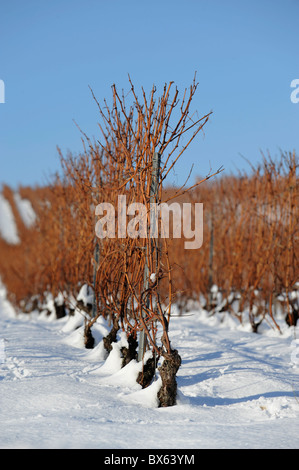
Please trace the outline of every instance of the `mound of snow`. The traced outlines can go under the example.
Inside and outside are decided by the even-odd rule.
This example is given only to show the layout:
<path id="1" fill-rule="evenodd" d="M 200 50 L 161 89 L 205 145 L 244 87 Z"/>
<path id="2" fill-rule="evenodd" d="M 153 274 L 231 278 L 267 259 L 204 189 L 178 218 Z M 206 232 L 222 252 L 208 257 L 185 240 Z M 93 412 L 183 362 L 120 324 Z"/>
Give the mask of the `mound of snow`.
<path id="1" fill-rule="evenodd" d="M 122 364 L 123 359 L 121 355 L 121 347 L 128 347 L 126 336 L 124 333 L 121 333 L 119 342 L 112 342 L 112 349 L 103 365 L 93 372 L 102 375 L 106 375 L 113 374 L 121 370 Z"/>
<path id="2" fill-rule="evenodd" d="M 36 214 L 33 209 L 32 205 L 30 201 L 26 199 L 22 199 L 20 195 L 17 193 L 14 194 L 14 199 L 18 210 L 24 224 L 27 228 L 29 228 L 33 226 L 36 220 Z"/>
<path id="3" fill-rule="evenodd" d="M 82 311 L 77 308 L 76 308 L 73 315 L 69 316 L 67 322 L 62 328 L 61 331 L 64 333 L 69 333 L 74 331 L 80 328 L 84 325 L 84 319 L 85 317 Z"/>
<path id="4" fill-rule="evenodd" d="M 157 395 L 161 387 L 162 383 L 161 378 L 159 377 L 151 383 L 147 388 L 138 390 L 123 397 L 123 401 L 132 404 L 136 404 L 143 407 L 148 408 L 158 408 L 159 404 L 158 396 Z"/>
<path id="5" fill-rule="evenodd" d="M 20 243 L 20 240 L 18 234 L 17 228 L 14 217 L 11 207 L 9 203 L 1 193 L 0 195 L 0 235 L 7 243 L 15 245 Z"/>
<path id="6" fill-rule="evenodd" d="M 94 304 L 93 303 L 94 296 L 92 288 L 86 284 L 84 284 L 81 288 L 79 293 L 77 297 L 77 302 L 82 301 L 84 306 L 90 305 Z"/>
<path id="7" fill-rule="evenodd" d="M 0 277 L 0 314 L 3 314 L 8 317 L 13 318 L 17 315 L 16 314 L 15 310 L 11 304 L 7 299 L 6 297 L 7 293 L 6 289 L 2 283 Z"/>

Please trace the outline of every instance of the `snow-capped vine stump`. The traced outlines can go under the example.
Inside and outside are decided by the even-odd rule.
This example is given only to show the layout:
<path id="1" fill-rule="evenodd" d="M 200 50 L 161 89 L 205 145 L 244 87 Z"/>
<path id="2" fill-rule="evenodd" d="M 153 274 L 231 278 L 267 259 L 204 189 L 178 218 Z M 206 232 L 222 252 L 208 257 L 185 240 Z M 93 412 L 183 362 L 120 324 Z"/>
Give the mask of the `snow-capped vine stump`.
<path id="1" fill-rule="evenodd" d="M 94 337 L 92 335 L 91 328 L 87 323 L 84 328 L 84 344 L 86 349 L 93 349 L 95 340 L 94 341 Z"/>
<path id="2" fill-rule="evenodd" d="M 113 325 L 112 328 L 107 336 L 103 338 L 103 340 L 104 348 L 110 353 L 112 349 L 112 343 L 117 341 L 117 334 L 119 330 L 119 326 L 118 319 L 115 318 L 113 321 Z"/>
<path id="3" fill-rule="evenodd" d="M 130 361 L 134 359 L 136 360 L 137 358 L 137 353 L 136 348 L 137 350 L 138 343 L 135 337 L 131 334 L 128 338 L 128 348 L 126 347 L 122 347 L 121 350 L 122 355 L 123 359 L 122 363 L 122 367 L 126 366 Z"/>
<path id="4" fill-rule="evenodd" d="M 158 393 L 159 406 L 162 407 L 172 406 L 176 404 L 177 391 L 177 387 L 176 374 L 181 364 L 181 358 L 177 350 L 171 350 L 171 352 L 165 356 L 164 360 L 161 367 L 159 367 L 159 370 L 162 382 L 162 385 Z"/>
<path id="5" fill-rule="evenodd" d="M 155 374 L 156 368 L 156 361 L 155 357 L 150 357 L 143 366 L 143 367 L 142 371 L 138 374 L 137 380 L 137 384 L 138 383 L 144 388 L 148 387 L 150 385 Z"/>

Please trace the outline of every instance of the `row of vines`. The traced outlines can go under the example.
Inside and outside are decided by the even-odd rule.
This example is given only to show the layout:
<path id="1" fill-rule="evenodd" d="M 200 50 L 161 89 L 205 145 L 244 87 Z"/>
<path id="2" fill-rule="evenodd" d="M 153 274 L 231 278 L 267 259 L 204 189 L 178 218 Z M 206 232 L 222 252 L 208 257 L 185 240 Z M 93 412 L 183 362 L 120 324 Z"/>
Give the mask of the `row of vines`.
<path id="1" fill-rule="evenodd" d="M 266 320 L 272 328 L 281 330 L 275 318 L 278 312 L 284 314 L 287 325 L 296 325 L 299 312 L 299 211 L 298 158 L 294 152 L 282 152 L 278 158 L 274 159 L 269 155 L 261 155 L 261 162 L 255 167 L 251 166 L 250 173 L 241 172 L 236 176 L 225 176 L 204 184 L 185 196 L 185 200 L 204 201 L 204 242 L 202 247 L 196 254 L 196 261 L 193 253 L 187 250 L 183 253 L 181 240 L 175 240 L 171 251 L 173 255 L 172 261 L 176 260 L 181 269 L 175 271 L 174 280 L 178 291 L 183 293 L 180 303 L 184 309 L 190 298 L 197 299 L 201 295 L 201 303 L 212 315 L 227 312 L 234 316 L 241 324 L 249 321 L 253 332 L 257 332 L 261 323 Z"/>
<path id="2" fill-rule="evenodd" d="M 125 98 L 113 85 L 111 105 L 105 102 L 102 108 L 93 94 L 100 116 L 100 139 L 92 140 L 81 130 L 83 150 L 79 155 L 68 154 L 64 156 L 60 150 L 61 171 L 47 186 L 38 188 L 19 188 L 20 195 L 31 202 L 37 217 L 34 227 L 25 227 L 17 213 L 12 189 L 5 186 L 1 192 L 13 208 L 22 243 L 11 245 L 0 239 L 0 273 L 12 301 L 23 310 L 43 309 L 45 298 L 50 294 L 54 300 L 60 295 L 64 301 L 55 303 L 57 316 L 72 314 L 75 308 L 81 308 L 85 319 L 85 346 L 93 348 L 92 327 L 100 316 L 105 318 L 111 327 L 110 333 L 103 339 L 106 350 L 110 352 L 119 332 L 126 332 L 128 348 L 123 348 L 123 366 L 133 359 L 145 362 L 137 381 L 144 387 L 150 384 L 158 366 L 162 382 L 158 397 L 161 406 L 170 406 L 176 403 L 176 374 L 181 362 L 180 355 L 170 342 L 169 329 L 174 306 L 184 313 L 191 301 L 198 302 L 212 315 L 227 311 L 242 323 L 249 321 L 255 333 L 265 319 L 277 330 L 276 307 L 278 301 L 289 325 L 295 325 L 298 318 L 299 281 L 298 258 L 299 237 L 298 180 L 297 175 L 298 159 L 295 153 L 282 153 L 275 162 L 269 155 L 262 155 L 260 164 L 238 175 L 218 176 L 221 170 L 200 179 L 191 188 L 186 184 L 180 188 L 166 187 L 165 180 L 187 148 L 209 120 L 210 114 L 195 118 L 191 113 L 191 103 L 197 88 L 195 80 L 180 100 L 178 90 L 169 82 L 158 99 L 155 86 L 148 97 L 143 90 L 140 99 L 130 80 L 130 92 Z M 201 202 L 204 208 L 202 247 L 185 250 L 185 240 L 173 230 L 168 238 L 163 237 L 161 223 L 156 228 L 155 237 L 150 237 L 152 202 L 157 204 L 166 203 L 175 210 L 188 202 L 194 213 L 196 203 Z M 141 204 L 145 211 L 145 236 L 140 236 L 142 221 L 129 213 L 120 213 L 119 197 L 125 198 L 126 205 Z M 113 222 L 107 216 L 104 236 L 97 237 L 95 231 L 100 216 L 106 215 L 97 208 L 104 207 L 115 207 Z M 91 300 L 85 303 L 77 299 L 83 285 L 87 287 Z M 130 237 L 127 230 L 131 226 Z"/>
<path id="3" fill-rule="evenodd" d="M 50 293 L 55 297 L 61 292 L 67 302 L 71 299 L 68 309 L 75 309 L 79 290 L 83 283 L 94 293 L 93 301 L 81 306 L 85 313 L 85 340 L 87 348 L 93 346 L 92 327 L 100 315 L 108 320 L 112 328 L 103 341 L 109 353 L 120 329 L 127 334 L 128 348 L 123 348 L 124 364 L 136 358 L 145 362 L 138 381 L 144 388 L 151 382 L 160 359 L 162 364 L 159 368 L 162 384 L 158 397 L 160 406 L 170 406 L 176 403 L 176 373 L 182 362 L 178 351 L 172 347 L 169 337 L 169 327 L 173 297 L 172 272 L 169 256 L 168 240 L 161 237 L 161 227 L 157 225 L 155 238 L 150 236 L 151 203 L 161 204 L 163 182 L 189 145 L 209 119 L 209 114 L 195 119 L 190 114 L 190 106 L 197 87 L 195 80 L 180 100 L 178 89 L 173 90 L 173 83 L 166 84 L 160 98 L 155 97 L 157 91 L 154 86 L 148 98 L 142 89 L 142 99 L 138 97 L 130 79 L 129 106 L 128 99 L 118 93 L 115 86 L 112 87 L 112 104 L 101 107 L 93 94 L 100 116 L 100 139 L 94 142 L 82 131 L 83 152 L 77 156 L 60 154 L 62 171 L 45 191 L 45 197 L 37 201 L 39 218 L 37 225 L 24 242 L 25 249 L 9 267 L 19 279 L 23 292 L 28 290 L 28 295 Z M 95 234 L 97 207 L 115 207 L 114 220 L 118 236 L 108 234 L 98 239 Z M 126 199 L 126 206 L 141 204 L 145 212 L 143 221 L 135 222 L 129 236 L 126 227 L 133 221 L 129 213 L 119 214 L 118 201 L 120 196 Z M 3 279 L 10 290 L 12 278 L 10 273 Z M 145 236 L 140 236 L 140 224 L 145 222 Z M 137 353 L 138 339 L 143 345 Z M 61 315 L 61 305 L 57 304 L 57 309 Z M 12 290 L 19 297 L 15 285 Z"/>

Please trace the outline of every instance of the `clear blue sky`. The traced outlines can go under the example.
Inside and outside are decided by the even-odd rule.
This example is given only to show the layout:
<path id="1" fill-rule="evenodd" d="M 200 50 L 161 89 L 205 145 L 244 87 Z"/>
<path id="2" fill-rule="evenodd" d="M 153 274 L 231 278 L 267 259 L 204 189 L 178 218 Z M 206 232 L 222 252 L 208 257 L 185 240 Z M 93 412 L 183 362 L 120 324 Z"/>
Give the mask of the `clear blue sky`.
<path id="1" fill-rule="evenodd" d="M 290 82 L 299 76 L 299 0 L 158 0 L 37 0 L 11 0 L 0 2 L 0 78 L 5 82 L 5 103 L 0 105 L 0 182 L 14 186 L 21 185 L 44 184 L 47 176 L 60 168 L 56 147 L 76 153 L 82 150 L 81 136 L 73 121 L 74 119 L 89 136 L 100 136 L 97 129 L 98 111 L 89 89 L 90 85 L 100 103 L 111 97 L 111 86 L 114 82 L 119 89 L 129 90 L 128 72 L 137 89 L 142 86 L 150 93 L 153 83 L 159 87 L 172 80 L 182 93 L 191 83 L 196 70 L 199 86 L 191 108 L 202 116 L 212 110 L 214 114 L 205 128 L 205 135 L 199 134 L 171 177 L 173 183 L 180 183 L 185 179 L 194 162 L 193 176 L 206 174 L 211 166 L 215 171 L 222 164 L 228 173 L 248 166 L 240 154 L 254 163 L 260 160 L 260 150 L 278 155 L 279 149 L 299 151 L 299 105 L 290 101 Z"/>

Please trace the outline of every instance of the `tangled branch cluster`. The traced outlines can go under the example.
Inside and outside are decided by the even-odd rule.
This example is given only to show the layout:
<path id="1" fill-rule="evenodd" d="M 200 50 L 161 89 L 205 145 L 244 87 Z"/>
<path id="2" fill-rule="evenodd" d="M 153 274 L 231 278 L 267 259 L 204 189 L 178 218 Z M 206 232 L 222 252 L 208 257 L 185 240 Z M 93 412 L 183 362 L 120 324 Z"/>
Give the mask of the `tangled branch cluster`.
<path id="1" fill-rule="evenodd" d="M 98 107 L 100 118 L 100 139 L 92 141 L 82 130 L 83 151 L 77 157 L 69 153 L 65 158 L 59 149 L 62 171 L 55 179 L 38 209 L 39 217 L 34 246 L 30 245 L 30 256 L 38 262 L 38 275 L 34 281 L 36 292 L 66 293 L 66 301 L 76 299 L 79 287 L 86 283 L 94 292 L 95 299 L 92 311 L 89 307 L 85 328 L 86 344 L 92 345 L 92 327 L 99 316 L 105 317 L 112 326 L 111 332 L 103 341 L 108 352 L 120 328 L 126 333 L 130 351 L 124 351 L 124 362 L 137 357 L 138 337 L 143 334 L 145 349 L 152 351 L 152 358 L 145 366 L 139 382 L 144 386 L 149 385 L 148 370 L 153 372 L 159 358 L 163 356 L 164 360 L 161 377 L 164 371 L 163 387 L 160 396 L 161 406 L 174 405 L 176 392 L 175 375 L 180 363 L 180 358 L 176 350 L 172 349 L 169 338 L 169 327 L 173 297 L 172 270 L 169 258 L 168 240 L 161 237 L 161 226 L 157 227 L 155 239 L 150 236 L 150 208 L 152 202 L 160 203 L 162 199 L 163 182 L 180 157 L 207 122 L 211 114 L 195 119 L 190 115 L 190 106 L 197 87 L 195 79 L 180 101 L 178 89 L 173 90 L 173 82 L 165 86 L 160 97 L 156 97 L 157 91 L 154 86 L 148 98 L 142 88 L 142 99 L 138 97 L 130 78 L 130 92 L 126 98 L 118 93 L 114 84 L 112 88 L 112 104 L 109 108 L 106 100 L 102 108 L 92 93 Z M 130 216 L 117 213 L 119 195 L 126 198 L 126 204 L 141 203 L 146 211 L 146 237 L 140 237 L 136 226 L 136 236 L 129 236 L 118 222 L 116 229 L 117 236 L 97 239 L 95 235 L 96 216 L 95 211 L 99 204 L 111 204 L 116 210 L 116 220 L 126 217 L 126 223 L 130 223 Z M 177 191 L 178 195 L 184 193 L 186 189 L 182 188 Z M 154 165 L 153 161 L 158 155 L 158 165 Z"/>

